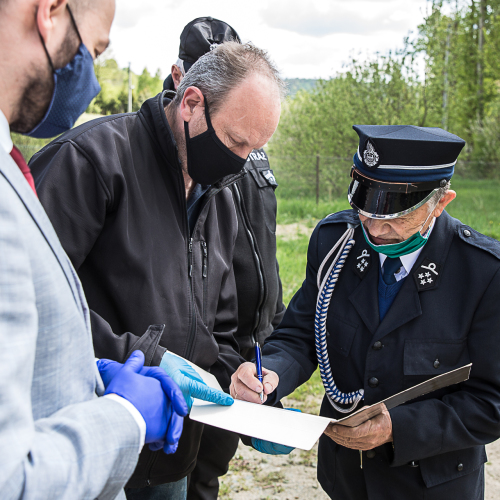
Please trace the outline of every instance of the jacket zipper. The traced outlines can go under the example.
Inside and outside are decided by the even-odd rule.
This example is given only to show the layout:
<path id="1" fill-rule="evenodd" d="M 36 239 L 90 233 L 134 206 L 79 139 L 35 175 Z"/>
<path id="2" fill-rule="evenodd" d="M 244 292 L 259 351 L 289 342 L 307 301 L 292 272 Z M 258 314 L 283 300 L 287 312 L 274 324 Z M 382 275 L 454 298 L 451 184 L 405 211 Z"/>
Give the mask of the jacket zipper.
<path id="1" fill-rule="evenodd" d="M 206 194 L 206 198 L 204 204 L 200 209 L 199 214 L 192 233 L 195 234 L 198 227 L 201 214 L 213 197 L 226 187 L 234 183 L 246 174 L 246 169 L 244 168 L 240 173 L 230 177 L 226 182 L 220 182 L 216 188 L 211 188 Z M 192 281 L 192 276 L 189 276 L 189 282 L 191 298 L 192 321 L 184 358 L 191 360 L 196 331 L 196 319 L 193 284 Z M 189 226 L 187 230 L 190 238 L 189 252 L 190 274 L 192 274 L 192 249 L 193 239 L 189 233 Z M 208 275 L 208 258 L 207 260 L 207 277 Z"/>
<path id="2" fill-rule="evenodd" d="M 203 296 L 202 315 L 203 321 L 206 326 L 207 324 L 207 319 L 206 315 L 207 311 L 207 285 L 208 279 L 207 281 L 208 273 L 208 251 L 207 244 L 204 240 L 201 243 L 203 255 L 202 275 L 203 281 Z"/>
<path id="3" fill-rule="evenodd" d="M 255 237 L 251 229 L 247 216 L 246 211 L 243 206 L 241 193 L 238 185 L 234 183 L 234 190 L 236 195 L 238 206 L 250 243 L 251 248 L 256 262 L 257 274 L 259 285 L 259 299 L 255 317 L 255 320 L 251 335 L 254 345 L 257 340 L 256 335 L 260 322 L 264 302 L 265 288 L 265 284 L 261 260 L 258 253 L 256 245 Z"/>

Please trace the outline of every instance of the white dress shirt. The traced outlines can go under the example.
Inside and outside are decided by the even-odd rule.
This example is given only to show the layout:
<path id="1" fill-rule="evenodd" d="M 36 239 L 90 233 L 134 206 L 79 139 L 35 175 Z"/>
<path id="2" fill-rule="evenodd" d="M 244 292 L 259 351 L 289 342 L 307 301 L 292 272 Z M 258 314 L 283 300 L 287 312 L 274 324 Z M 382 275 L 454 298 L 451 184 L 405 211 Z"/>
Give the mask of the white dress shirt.
<path id="1" fill-rule="evenodd" d="M 13 143 L 10 134 L 10 128 L 7 119 L 0 109 L 0 147 L 5 150 L 6 153 L 10 154 L 13 148 Z"/>
<path id="2" fill-rule="evenodd" d="M 409 254 L 400 257 L 401 263 L 402 261 L 402 266 L 398 272 L 394 274 L 397 282 L 403 279 L 408 276 L 413 266 L 417 260 L 423 248 L 422 247 L 417 250 Z M 383 265 L 387 257 L 385 254 L 379 253 L 380 265 L 383 269 Z M 426 232 L 429 238 L 433 229 L 435 221 L 435 217 Z"/>

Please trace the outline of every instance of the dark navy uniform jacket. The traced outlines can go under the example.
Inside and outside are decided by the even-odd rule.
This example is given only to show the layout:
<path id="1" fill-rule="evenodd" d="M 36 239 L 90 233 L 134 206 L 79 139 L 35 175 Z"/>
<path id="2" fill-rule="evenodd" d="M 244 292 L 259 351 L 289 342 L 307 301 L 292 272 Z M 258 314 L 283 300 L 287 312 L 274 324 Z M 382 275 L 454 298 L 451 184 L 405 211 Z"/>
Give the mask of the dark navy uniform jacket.
<path id="1" fill-rule="evenodd" d="M 334 379 L 339 389 L 345 393 L 363 388 L 365 392 L 364 404 L 372 404 L 435 376 L 473 362 L 471 377 L 467 382 L 437 391 L 391 410 L 394 441 L 365 454 L 361 470 L 359 452 L 339 446 L 324 434 L 319 441 L 318 479 L 330 497 L 336 499 L 404 500 L 421 499 L 483 499 L 485 444 L 497 439 L 500 432 L 500 243 L 479 233 L 443 212 L 438 219 L 428 241 L 382 322 L 379 321 L 377 288 L 379 276 L 379 256 L 367 244 L 358 225 L 355 231 L 355 244 L 348 257 L 332 297 L 327 320 L 328 350 Z M 317 271 L 323 259 L 347 228 L 347 223 L 360 224 L 355 211 L 346 211 L 329 216 L 318 224 L 310 240 L 306 279 L 292 300 L 280 326 L 268 339 L 263 349 L 265 367 L 278 372 L 280 383 L 269 403 L 274 403 L 308 380 L 317 365 L 314 342 L 314 317 L 317 295 Z M 346 416 L 334 410 L 325 397 L 320 415 L 337 418 Z M 371 256 L 365 260 L 369 266 L 358 266 L 363 250 Z"/>

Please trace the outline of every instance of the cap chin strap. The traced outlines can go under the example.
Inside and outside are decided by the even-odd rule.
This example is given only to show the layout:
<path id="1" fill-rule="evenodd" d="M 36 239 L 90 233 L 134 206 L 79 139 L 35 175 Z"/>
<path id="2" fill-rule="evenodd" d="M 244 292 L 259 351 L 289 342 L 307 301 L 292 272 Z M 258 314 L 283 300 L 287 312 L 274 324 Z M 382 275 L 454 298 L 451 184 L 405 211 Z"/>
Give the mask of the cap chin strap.
<path id="1" fill-rule="evenodd" d="M 364 389 L 349 393 L 342 393 L 337 387 L 333 379 L 328 353 L 327 342 L 326 321 L 331 298 L 340 273 L 344 265 L 350 251 L 355 243 L 353 236 L 355 227 L 349 224 L 347 230 L 325 257 L 318 271 L 317 278 L 318 293 L 315 317 L 315 344 L 320 373 L 327 397 L 332 406 L 338 411 L 342 413 L 348 413 L 354 410 L 362 399 L 364 399 Z M 322 271 L 327 262 L 338 247 L 338 251 L 322 282 L 320 283 Z M 351 406 L 347 408 L 340 407 L 335 403 L 344 404 L 350 404 Z"/>

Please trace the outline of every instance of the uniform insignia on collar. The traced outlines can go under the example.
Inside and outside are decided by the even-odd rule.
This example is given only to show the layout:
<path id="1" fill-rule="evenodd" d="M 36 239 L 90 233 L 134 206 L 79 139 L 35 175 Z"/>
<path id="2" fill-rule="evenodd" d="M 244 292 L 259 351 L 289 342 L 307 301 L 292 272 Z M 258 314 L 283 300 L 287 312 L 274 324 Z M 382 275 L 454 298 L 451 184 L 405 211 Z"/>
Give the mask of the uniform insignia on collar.
<path id="1" fill-rule="evenodd" d="M 272 171 L 273 170 L 267 169 L 269 170 L 265 170 L 261 171 L 262 176 L 265 178 L 269 185 L 273 186 L 274 187 L 278 186 L 278 184 Z"/>
<path id="2" fill-rule="evenodd" d="M 428 259 L 425 259 L 421 266 L 415 271 L 413 275 L 419 291 L 426 290 L 430 289 L 436 286 L 441 266 L 438 264 Z"/>
<path id="3" fill-rule="evenodd" d="M 371 255 L 367 249 L 363 249 L 356 258 L 354 265 L 354 271 L 361 279 L 366 274 L 371 264 Z"/>
<path id="4" fill-rule="evenodd" d="M 379 163 L 380 157 L 378 153 L 376 151 L 373 145 L 370 141 L 367 141 L 367 143 L 365 149 L 363 153 L 363 159 L 366 166 L 370 168 L 377 167 Z"/>

